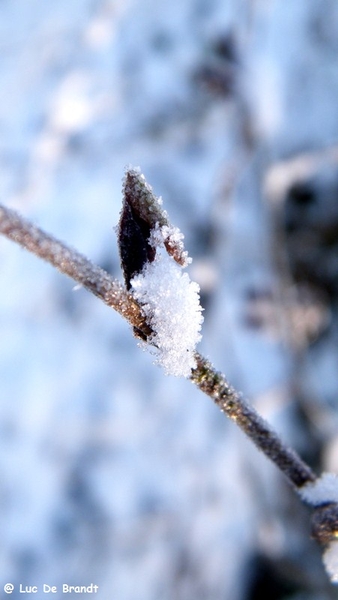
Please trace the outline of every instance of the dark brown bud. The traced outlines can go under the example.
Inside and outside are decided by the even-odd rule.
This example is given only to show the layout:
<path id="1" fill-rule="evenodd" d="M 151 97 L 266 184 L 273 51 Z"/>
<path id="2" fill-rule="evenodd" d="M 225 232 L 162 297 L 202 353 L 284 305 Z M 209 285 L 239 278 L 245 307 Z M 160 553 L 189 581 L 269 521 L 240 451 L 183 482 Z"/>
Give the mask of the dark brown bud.
<path id="1" fill-rule="evenodd" d="M 323 545 L 326 545 L 332 541 L 338 539 L 338 503 L 329 503 L 316 507 L 312 517 L 312 537 Z"/>
<path id="2" fill-rule="evenodd" d="M 122 268 L 127 289 L 131 288 L 130 281 L 135 275 L 141 272 L 146 262 L 152 262 L 155 257 L 155 250 L 148 242 L 150 235 L 150 227 L 136 212 L 125 198 L 123 205 L 119 226 L 118 237 L 118 242 Z"/>

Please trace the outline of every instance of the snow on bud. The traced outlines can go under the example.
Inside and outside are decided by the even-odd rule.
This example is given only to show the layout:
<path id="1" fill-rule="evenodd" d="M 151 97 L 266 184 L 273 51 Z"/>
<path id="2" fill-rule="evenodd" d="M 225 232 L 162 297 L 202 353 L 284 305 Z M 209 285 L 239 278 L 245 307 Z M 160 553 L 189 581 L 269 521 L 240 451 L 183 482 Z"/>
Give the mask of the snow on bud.
<path id="1" fill-rule="evenodd" d="M 196 367 L 196 363 L 194 355 L 196 346 L 201 338 L 200 331 L 203 320 L 199 298 L 199 286 L 190 280 L 187 273 L 182 273 L 181 269 L 167 253 L 157 255 L 154 262 L 146 264 L 141 274 L 135 276 L 131 281 L 132 293 L 141 305 L 146 316 L 148 323 L 154 332 L 149 340 L 153 346 L 157 363 L 164 367 L 166 373 L 177 376 L 189 377 L 192 369 Z"/>
<path id="2" fill-rule="evenodd" d="M 195 348 L 201 338 L 200 331 L 203 320 L 199 297 L 199 286 L 190 280 L 188 275 L 182 272 L 182 267 L 187 266 L 191 260 L 184 249 L 183 236 L 179 229 L 170 224 L 167 213 L 162 208 L 162 199 L 156 197 L 139 169 L 130 167 L 126 171 L 123 187 L 123 206 L 118 231 L 118 238 L 121 262 L 126 284 L 141 306 L 152 334 L 147 337 L 137 330 L 135 334 L 148 343 L 152 352 L 156 354 L 156 362 L 164 367 L 166 373 L 178 376 L 189 377 L 192 369 L 196 367 Z"/>
<path id="3" fill-rule="evenodd" d="M 323 563 L 330 578 L 333 583 L 338 583 L 338 478 L 336 474 L 325 472 L 314 481 L 308 483 L 299 489 L 299 493 L 303 500 L 309 504 L 315 507 L 312 519 L 312 536 L 321 544 L 326 547 L 323 556 Z"/>

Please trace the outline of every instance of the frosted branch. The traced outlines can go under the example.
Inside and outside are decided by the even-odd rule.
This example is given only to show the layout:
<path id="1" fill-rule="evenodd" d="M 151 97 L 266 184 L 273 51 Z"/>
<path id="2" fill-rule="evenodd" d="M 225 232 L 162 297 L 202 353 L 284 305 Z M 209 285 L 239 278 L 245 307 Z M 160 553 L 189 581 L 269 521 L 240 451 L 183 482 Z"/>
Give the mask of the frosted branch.
<path id="1" fill-rule="evenodd" d="M 187 255 L 183 249 L 182 234 L 170 225 L 159 200 L 154 197 L 151 189 L 136 170 L 128 170 L 124 185 L 124 205 L 120 222 L 119 241 L 122 264 L 127 288 L 81 254 L 34 225 L 14 211 L 0 205 L 0 233 L 49 263 L 87 289 L 123 316 L 134 327 L 134 332 L 146 342 L 165 353 L 161 364 L 166 368 L 166 358 L 171 362 L 167 371 L 186 376 L 204 393 L 209 396 L 229 418 L 233 420 L 266 456 L 281 470 L 298 492 L 301 500 L 313 506 L 312 534 L 325 547 L 324 563 L 332 581 L 338 583 L 338 478 L 329 473 L 318 478 L 296 452 L 287 446 L 248 402 L 229 384 L 224 375 L 216 371 L 210 363 L 193 349 L 200 338 L 199 329 L 202 321 L 196 289 L 186 274 L 173 277 L 184 282 L 181 288 L 191 298 L 176 305 L 175 288 L 172 297 L 160 289 L 159 302 L 165 297 L 169 298 L 162 315 L 160 306 L 156 306 L 158 281 L 149 279 L 149 272 L 157 261 L 160 266 L 158 273 L 166 289 L 169 284 L 166 277 L 172 270 L 163 267 L 161 256 L 163 249 L 180 265 L 187 265 Z M 177 312 L 183 307 L 187 313 L 191 310 L 194 314 L 191 319 L 194 328 L 181 331 L 182 315 L 171 314 L 172 303 Z M 190 353 L 181 374 L 180 353 Z M 189 348 L 178 343 L 174 336 L 184 339 L 191 337 Z M 139 198 L 135 200 L 132 195 L 136 188 Z M 165 316 L 168 312 L 169 318 L 164 328 Z M 189 320 L 189 314 L 183 314 L 184 321 Z M 171 323 L 174 334 L 168 331 Z M 146 209 L 141 198 L 146 199 Z M 174 355 L 170 354 L 174 345 Z M 170 339 L 166 340 L 166 331 Z M 148 283 L 151 289 L 146 290 Z"/>
<path id="2" fill-rule="evenodd" d="M 272 429 L 268 424 L 242 396 L 229 384 L 224 375 L 216 371 L 206 359 L 197 353 L 197 368 L 192 372 L 191 379 L 199 389 L 212 398 L 219 407 L 229 418 L 235 422 L 266 456 L 272 460 L 296 488 L 300 488 L 307 483 L 315 481 L 316 477 L 312 470 L 301 459 L 296 452 L 287 446 Z"/>
<path id="3" fill-rule="evenodd" d="M 106 304 L 114 309 L 130 322 L 133 326 L 149 335 L 151 332 L 150 328 L 146 325 L 144 316 L 138 304 L 130 293 L 128 293 L 120 282 L 114 279 L 104 270 L 90 261 L 86 257 L 36 226 L 13 210 L 0 205 L 0 233 L 55 267 L 62 273 L 68 276 L 91 292 Z"/>
<path id="4" fill-rule="evenodd" d="M 140 306 L 134 296 L 125 290 L 122 284 L 78 252 L 37 227 L 14 211 L 0 205 L 0 233 L 49 263 L 100 298 L 103 302 L 118 312 L 146 336 L 152 337 L 153 333 Z M 315 480 L 315 476 L 295 452 L 285 446 L 279 438 L 248 403 L 230 385 L 222 374 L 218 373 L 206 359 L 196 353 L 195 358 L 197 367 L 191 371 L 191 380 L 201 391 L 210 396 L 226 415 L 234 420 L 255 443 L 285 474 L 293 485 L 300 487 L 307 483 Z"/>

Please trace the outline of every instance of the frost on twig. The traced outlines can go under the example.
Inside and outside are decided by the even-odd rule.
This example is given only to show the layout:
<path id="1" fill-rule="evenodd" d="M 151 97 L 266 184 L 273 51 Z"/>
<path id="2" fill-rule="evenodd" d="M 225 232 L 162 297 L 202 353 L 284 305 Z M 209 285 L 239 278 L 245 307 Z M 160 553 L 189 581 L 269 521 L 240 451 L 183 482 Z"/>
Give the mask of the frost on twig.
<path id="1" fill-rule="evenodd" d="M 0 205 L 0 233 L 42 259 L 48 262 L 61 272 L 68 276 L 98 297 L 107 305 L 111 307 L 119 313 L 146 336 L 151 333 L 141 309 L 131 294 L 127 292 L 122 284 L 118 281 L 113 279 L 106 271 L 94 264 L 83 255 L 38 227 L 20 215 L 16 211 Z"/>
<path id="2" fill-rule="evenodd" d="M 297 489 L 316 480 L 316 476 L 311 469 L 298 455 L 293 449 L 287 446 L 270 426 L 242 396 L 239 392 L 230 385 L 225 376 L 214 369 L 210 362 L 200 355 L 196 353 L 197 367 L 192 373 L 191 379 L 199 389 L 212 398 L 217 405 L 228 417 L 234 421 L 265 455 L 271 459 L 286 476 L 291 484 Z"/>
<path id="3" fill-rule="evenodd" d="M 127 287 L 142 307 L 152 334 L 146 337 L 134 328 L 135 333 L 147 343 L 147 347 L 155 354 L 157 363 L 164 367 L 165 373 L 177 376 L 189 377 L 192 369 L 196 367 L 195 350 L 197 343 L 201 340 L 200 330 L 203 319 L 199 299 L 199 286 L 190 280 L 187 273 L 182 273 L 182 267 L 190 263 L 182 241 L 184 237 L 179 230 L 170 224 L 167 213 L 162 209 L 162 201 L 156 197 L 138 169 L 127 168 L 123 188 L 123 206 L 119 223 L 118 236 L 121 263 Z"/>

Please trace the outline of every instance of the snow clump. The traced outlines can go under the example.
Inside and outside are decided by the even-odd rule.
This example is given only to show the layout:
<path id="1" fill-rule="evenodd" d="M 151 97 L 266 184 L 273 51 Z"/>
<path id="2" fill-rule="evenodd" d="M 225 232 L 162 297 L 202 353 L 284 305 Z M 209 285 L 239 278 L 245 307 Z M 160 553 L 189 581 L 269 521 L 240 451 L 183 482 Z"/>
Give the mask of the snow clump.
<path id="1" fill-rule="evenodd" d="M 195 350 L 197 344 L 201 338 L 200 331 L 203 320 L 199 297 L 199 287 L 197 283 L 191 281 L 187 273 L 183 273 L 181 268 L 165 251 L 156 253 L 155 261 L 146 263 L 141 273 L 137 274 L 131 281 L 131 288 L 134 296 L 140 304 L 154 333 L 149 337 L 147 346 L 156 356 L 156 363 L 162 366 L 168 375 L 180 376 L 188 378 L 192 369 L 196 367 Z"/>
<path id="2" fill-rule="evenodd" d="M 313 506 L 319 506 L 328 503 L 338 502 L 338 477 L 336 474 L 325 472 L 313 482 L 308 483 L 301 488 L 299 490 L 300 495 L 304 501 Z"/>
<path id="3" fill-rule="evenodd" d="M 313 482 L 308 483 L 301 488 L 300 487 L 299 493 L 304 501 L 313 506 L 318 507 L 322 505 L 338 503 L 338 477 L 336 474 L 325 472 Z M 323 557 L 323 563 L 332 583 L 338 584 L 338 540 L 334 539 L 329 542 L 326 548 Z"/>

